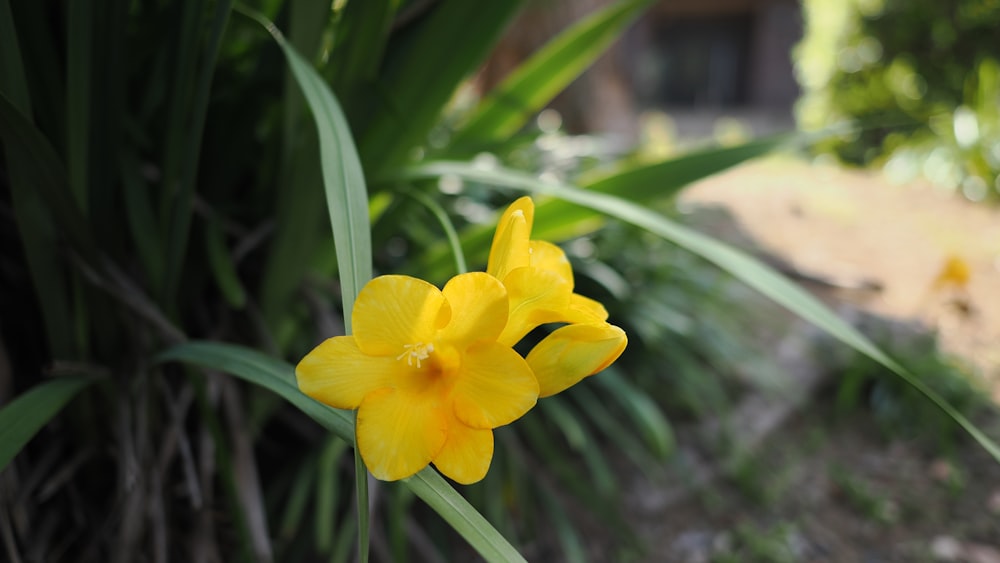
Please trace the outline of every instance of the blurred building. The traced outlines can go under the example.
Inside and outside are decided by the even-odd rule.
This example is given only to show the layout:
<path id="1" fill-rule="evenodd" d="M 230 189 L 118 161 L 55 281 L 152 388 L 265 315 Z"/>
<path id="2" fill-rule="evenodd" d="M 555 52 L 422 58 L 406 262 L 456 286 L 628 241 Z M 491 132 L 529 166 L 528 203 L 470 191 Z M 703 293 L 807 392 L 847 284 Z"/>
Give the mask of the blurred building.
<path id="1" fill-rule="evenodd" d="M 596 132 L 618 137 L 627 143 L 638 138 L 638 116 L 643 110 L 663 110 L 671 116 L 681 137 L 710 137 L 718 119 L 726 116 L 739 120 L 755 136 L 794 127 L 792 107 L 800 92 L 794 76 L 791 52 L 804 31 L 799 0 L 661 0 L 654 5 L 604 57 L 551 105 L 562 114 L 566 128 L 573 133 Z M 567 25 L 610 3 L 610 0 L 539 0 L 531 2 L 511 27 L 479 79 L 484 92 Z"/>
<path id="2" fill-rule="evenodd" d="M 794 77 L 791 51 L 802 35 L 801 9 L 797 0 L 664 0 L 653 6 L 635 31 L 642 38 L 635 46 L 642 57 L 635 81 L 643 102 L 659 105 L 680 106 L 740 106 L 790 108 L 800 92 Z"/>

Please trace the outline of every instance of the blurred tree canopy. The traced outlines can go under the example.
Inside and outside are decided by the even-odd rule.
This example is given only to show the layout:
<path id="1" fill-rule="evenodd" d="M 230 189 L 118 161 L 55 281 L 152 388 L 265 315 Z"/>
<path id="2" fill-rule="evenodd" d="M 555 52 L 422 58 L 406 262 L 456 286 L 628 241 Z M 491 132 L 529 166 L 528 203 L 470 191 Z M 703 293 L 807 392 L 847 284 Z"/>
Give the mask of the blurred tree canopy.
<path id="1" fill-rule="evenodd" d="M 861 127 L 820 144 L 819 150 L 832 153 L 845 162 L 858 165 L 881 164 L 895 180 L 906 181 L 922 175 L 938 186 L 960 190 L 969 200 L 1000 199 L 1000 46 L 996 31 L 1000 25 L 1000 0 L 804 0 L 805 36 L 795 51 L 797 73 L 804 92 L 796 110 L 799 123 L 804 129 L 818 129 L 849 121 Z"/>

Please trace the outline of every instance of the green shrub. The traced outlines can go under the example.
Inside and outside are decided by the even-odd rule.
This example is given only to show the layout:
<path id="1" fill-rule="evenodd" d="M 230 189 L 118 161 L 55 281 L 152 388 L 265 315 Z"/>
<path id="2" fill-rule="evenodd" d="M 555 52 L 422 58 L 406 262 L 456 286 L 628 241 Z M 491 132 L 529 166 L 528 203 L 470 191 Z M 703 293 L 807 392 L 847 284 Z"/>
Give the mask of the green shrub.
<path id="1" fill-rule="evenodd" d="M 1000 45 L 996 40 L 996 30 L 1000 24 L 1000 2 L 979 0 L 940 1 L 935 0 L 807 0 L 804 5 L 807 34 L 796 50 L 797 72 L 804 91 L 797 108 L 798 121 L 805 129 L 819 129 L 850 121 L 860 128 L 820 143 L 818 149 L 832 153 L 844 161 L 855 165 L 882 164 L 893 179 L 906 180 L 922 175 L 940 187 L 958 190 L 971 200 L 1000 199 Z"/>

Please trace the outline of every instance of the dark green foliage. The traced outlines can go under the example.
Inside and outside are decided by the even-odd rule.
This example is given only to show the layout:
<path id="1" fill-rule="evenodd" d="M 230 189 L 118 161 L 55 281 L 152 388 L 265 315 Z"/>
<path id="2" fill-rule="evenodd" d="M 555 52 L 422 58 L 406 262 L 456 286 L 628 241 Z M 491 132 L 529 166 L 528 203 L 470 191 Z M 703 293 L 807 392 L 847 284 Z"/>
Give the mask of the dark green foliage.
<path id="1" fill-rule="evenodd" d="M 937 450 L 951 450 L 964 435 L 954 420 L 932 405 L 914 388 L 903 383 L 868 358 L 860 355 L 854 358 L 836 384 L 836 398 L 838 406 L 846 412 L 856 408 L 869 409 L 885 436 L 923 440 Z M 902 361 L 913 374 L 957 409 L 973 417 L 986 412 L 989 402 L 983 391 L 975 386 L 970 370 L 941 351 L 933 333 L 917 332 L 897 324 L 885 324 L 873 337 L 883 350 Z"/>

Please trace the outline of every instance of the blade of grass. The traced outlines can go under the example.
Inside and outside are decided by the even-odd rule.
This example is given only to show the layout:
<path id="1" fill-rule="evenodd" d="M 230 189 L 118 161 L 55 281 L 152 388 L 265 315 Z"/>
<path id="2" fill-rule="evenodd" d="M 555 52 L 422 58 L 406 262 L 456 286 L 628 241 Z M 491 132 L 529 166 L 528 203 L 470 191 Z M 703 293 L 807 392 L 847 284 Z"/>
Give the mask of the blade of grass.
<path id="1" fill-rule="evenodd" d="M 168 139 L 165 178 L 166 193 L 171 196 L 172 205 L 163 207 L 170 210 L 166 255 L 165 303 L 172 304 L 179 283 L 187 249 L 195 190 L 196 177 L 213 76 L 223 36 L 234 0 L 216 0 L 209 32 L 201 54 L 194 50 L 202 30 L 202 1 L 184 2 L 184 23 L 181 29 L 181 42 L 174 94 L 181 100 L 172 102 L 172 125 Z M 194 72 L 199 57 L 201 66 Z M 190 98 L 190 105 L 182 104 Z M 197 77 L 191 82 L 189 77 Z"/>
<path id="2" fill-rule="evenodd" d="M 74 325 L 66 320 L 76 318 L 71 300 L 71 287 L 63 259 L 65 250 L 62 239 L 67 238 L 84 257 L 93 256 L 93 247 L 84 225 L 75 209 L 75 202 L 67 192 L 61 163 L 44 137 L 11 103 L 6 97 L 0 94 L 0 140 L 3 144 L 12 204 L 26 258 L 41 311 L 51 354 L 56 358 L 75 359 L 78 348 L 74 333 Z"/>
<path id="3" fill-rule="evenodd" d="M 32 113 L 31 99 L 21 52 L 20 40 L 11 9 L 9 0 L 0 0 L 0 93 L 4 94 L 15 108 L 27 115 Z"/>
<path id="4" fill-rule="evenodd" d="M 562 560 L 571 563 L 584 563 L 589 560 L 579 534 L 577 528 L 556 496 L 542 483 L 538 483 L 536 487 L 541 501 L 548 514 L 547 523 L 554 528 L 562 549 Z"/>
<path id="5" fill-rule="evenodd" d="M 85 215 L 88 207 L 88 178 L 90 98 L 92 23 L 91 15 L 93 10 L 92 0 L 81 0 L 70 3 L 68 18 L 72 25 L 67 26 L 68 37 L 66 50 L 67 134 L 67 166 L 70 190 L 81 210 Z"/>
<path id="6" fill-rule="evenodd" d="M 317 485 L 315 491 L 315 509 L 314 529 L 317 551 L 322 554 L 329 554 L 334 547 L 335 519 L 339 493 L 337 465 L 341 457 L 347 449 L 349 444 L 333 435 L 329 435 L 325 444 L 321 451 L 316 467 L 317 475 Z"/>
<path id="7" fill-rule="evenodd" d="M 320 476 L 317 470 L 318 463 L 315 457 L 308 457 L 296 470 L 281 519 L 281 523 L 278 529 L 280 537 L 286 541 L 290 541 L 296 536 L 308 502 L 312 496 L 314 479 Z"/>
<path id="8" fill-rule="evenodd" d="M 8 166 L 13 164 L 29 175 L 31 184 L 30 189 L 38 194 L 60 230 L 64 232 L 69 244 L 86 259 L 92 261 L 98 252 L 87 222 L 69 191 L 65 168 L 49 141 L 32 123 L 28 117 L 14 106 L 9 98 L 0 93 L 0 137 L 8 156 Z"/>
<path id="9" fill-rule="evenodd" d="M 323 211 L 323 193 L 316 188 L 322 183 L 320 158 L 315 127 L 309 127 L 304 109 L 305 99 L 297 86 L 295 77 L 290 69 L 286 71 L 284 89 L 284 109 L 280 189 L 275 190 L 276 204 L 274 239 L 268 251 L 267 263 L 260 288 L 260 309 L 267 325 L 277 332 L 288 312 L 288 302 L 313 264 L 312 259 L 325 238 L 316 235 L 322 231 Z M 330 1 L 294 1 L 288 6 L 290 23 L 288 41 L 311 61 L 319 50 L 323 33 L 330 18 Z"/>
<path id="10" fill-rule="evenodd" d="M 0 140 L 3 146 L 13 209 L 42 315 L 50 352 L 54 357 L 74 358 L 78 348 L 74 338 L 73 325 L 65 320 L 74 317 L 70 294 L 71 289 L 60 256 L 59 226 L 67 228 L 81 239 L 72 239 L 85 246 L 88 238 L 77 222 L 70 205 L 62 203 L 64 183 L 59 172 L 62 166 L 47 140 L 32 124 L 32 100 L 21 52 L 21 43 L 8 0 L 0 0 Z"/>
<path id="11" fill-rule="evenodd" d="M 130 113 L 129 73 L 121 71 L 128 65 L 131 51 L 128 44 L 132 16 L 130 0 L 105 0 L 98 2 L 91 1 L 96 10 L 90 15 L 90 39 L 88 91 L 86 105 L 86 135 L 74 140 L 67 131 L 67 148 L 74 142 L 88 142 L 89 147 L 75 149 L 86 158 L 85 169 L 80 176 L 86 183 L 85 189 L 86 205 L 81 206 L 91 226 L 96 240 L 100 241 L 107 254 L 121 261 L 132 251 L 129 238 L 121 236 L 121 213 L 122 185 L 119 180 L 125 124 L 134 117 Z M 92 330 L 99 339 L 102 327 L 94 326 Z M 92 316 L 97 324 L 101 324 L 102 316 Z M 71 89 L 66 94 L 69 98 L 74 96 Z"/>
<path id="12" fill-rule="evenodd" d="M 671 197 L 689 184 L 785 146 L 793 146 L 806 140 L 798 134 L 770 136 L 733 147 L 704 149 L 661 161 L 636 165 L 617 166 L 615 171 L 589 175 L 580 180 L 581 187 L 597 192 L 611 194 L 634 202 L 648 205 Z M 603 224 L 604 216 L 597 210 L 576 205 L 557 199 L 538 202 L 533 232 L 538 239 L 561 240 L 591 232 Z M 485 263 L 494 229 L 492 225 L 481 225 L 468 228 L 461 235 L 466 257 L 473 263 Z M 417 260 L 426 277 L 435 277 L 445 270 L 450 259 L 448 246 L 441 244 L 426 250 Z M 386 178 L 376 181 L 393 181 L 391 172 Z"/>
<path id="13" fill-rule="evenodd" d="M 494 90 L 483 99 L 469 120 L 456 135 L 451 145 L 458 149 L 468 149 L 463 154 L 480 151 L 491 142 L 504 139 L 517 132 L 533 115 L 539 111 L 589 67 L 623 32 L 626 27 L 651 4 L 651 0 L 629 0 L 610 5 L 577 22 L 558 35 L 515 70 Z"/>
<path id="14" fill-rule="evenodd" d="M 93 378 L 77 377 L 67 377 L 48 381 L 37 386 L 17 397 L 11 402 L 0 409 L 0 471 L 2 471 L 32 437 L 46 424 L 73 398 L 80 392 L 95 381 Z"/>
<path id="15" fill-rule="evenodd" d="M 437 201 L 423 193 L 412 189 L 406 189 L 403 194 L 422 204 L 437 220 L 441 226 L 445 234 L 455 261 L 456 273 L 460 274 L 468 272 L 467 264 L 458 235 L 453 223 L 444 209 Z"/>
<path id="16" fill-rule="evenodd" d="M 570 203 L 597 211 L 647 230 L 710 261 L 789 310 L 821 328 L 832 336 L 878 362 L 918 390 L 947 414 L 977 441 L 996 461 L 1000 463 L 1000 447 L 938 394 L 887 355 L 856 329 L 841 319 L 809 293 L 760 261 L 719 241 L 678 224 L 659 214 L 637 204 L 616 196 L 579 189 L 568 185 L 544 182 L 524 173 L 501 169 L 483 170 L 473 165 L 462 163 L 437 163 L 409 168 L 404 175 L 411 180 L 435 178 L 449 174 L 474 182 L 560 198 Z"/>
<path id="17" fill-rule="evenodd" d="M 319 136 L 323 176 L 339 269 L 346 328 L 350 335 L 350 313 L 355 299 L 362 286 L 371 279 L 371 248 L 367 193 L 364 175 L 347 121 L 335 97 L 323 80 L 284 38 L 278 29 L 259 14 L 241 5 L 239 10 L 260 23 L 272 36 L 281 48 L 312 112 Z"/>
<path id="18" fill-rule="evenodd" d="M 224 432 L 219 412 L 209 397 L 207 379 L 203 377 L 196 377 L 192 370 L 188 370 L 186 374 L 195 392 L 196 401 L 201 418 L 206 426 L 212 439 L 214 455 L 217 466 L 217 476 L 221 482 L 238 540 L 234 541 L 238 547 L 240 559 L 249 563 L 256 560 L 254 542 L 250 528 L 248 512 L 240 495 L 231 445 Z"/>
<path id="19" fill-rule="evenodd" d="M 121 166 L 120 172 L 127 220 L 135 249 L 154 294 L 158 288 L 158 280 L 163 280 L 165 265 L 162 256 L 162 246 L 150 197 L 150 189 L 147 183 L 143 180 L 138 160 L 131 150 L 127 149 L 122 152 L 120 160 Z"/>
<path id="20" fill-rule="evenodd" d="M 730 147 L 713 147 L 695 151 L 679 156 L 660 161 L 629 166 L 609 172 L 597 173 L 579 178 L 580 187 L 590 191 L 612 195 L 637 203 L 649 204 L 675 196 L 683 188 L 694 182 L 781 148 L 794 147 L 806 141 L 807 137 L 797 134 L 778 134 Z M 578 225 L 591 221 L 598 226 L 604 216 L 592 209 L 583 207 L 558 199 L 542 202 L 533 232 L 541 238 L 558 240 L 581 234 Z"/>
<path id="21" fill-rule="evenodd" d="M 429 467 L 405 481 L 406 485 L 420 498 L 433 509 L 475 548 L 484 559 L 493 562 L 524 562 L 525 560 L 459 493 L 449 486 L 442 476 Z"/>
<path id="22" fill-rule="evenodd" d="M 340 277 L 346 334 L 351 334 L 351 309 L 360 289 L 371 277 L 371 232 L 369 220 L 367 192 L 362 168 L 348 123 L 336 99 L 325 82 L 284 38 L 274 25 L 259 14 L 243 8 L 244 13 L 260 22 L 282 49 L 293 74 L 312 112 L 319 136 L 322 169 Z M 369 512 L 367 471 L 359 452 L 355 448 L 355 477 L 358 505 L 359 557 L 362 563 L 368 560 L 370 518 Z"/>
<path id="23" fill-rule="evenodd" d="M 205 245 L 211 271 L 218 287 L 226 301 L 235 309 L 242 309 L 246 303 L 246 293 L 236 271 L 230 252 L 226 246 L 223 232 L 218 217 L 208 221 L 205 227 Z"/>
<path id="24" fill-rule="evenodd" d="M 295 382 L 294 369 L 291 365 L 261 353 L 234 345 L 204 342 L 190 342 L 173 347 L 159 357 L 159 361 L 179 361 L 193 364 L 231 374 L 276 393 L 342 439 L 351 443 L 354 439 L 353 420 L 350 412 L 331 408 L 308 397 L 299 390 Z"/>
<path id="25" fill-rule="evenodd" d="M 376 77 L 378 68 L 386 46 L 392 21 L 400 5 L 402 0 L 370 0 L 362 2 L 348 2 L 337 29 L 338 38 L 332 58 L 338 63 L 331 68 L 332 74 L 331 84 L 335 92 L 342 97 L 346 96 L 345 107 L 354 107 L 353 98 L 364 91 Z"/>
<path id="26" fill-rule="evenodd" d="M 467 0 L 441 0 L 427 4 L 427 11 L 395 33 L 387 48 L 386 55 L 375 85 L 376 102 L 368 113 L 370 121 L 359 123 L 359 148 L 366 170 L 381 170 L 392 167 L 406 160 L 411 149 L 423 142 L 459 83 L 475 70 L 495 43 L 500 33 L 521 4 L 521 0 L 510 0 L 499 2 L 471 2 Z"/>
<path id="27" fill-rule="evenodd" d="M 228 373 L 275 392 L 346 442 L 354 444 L 354 431 L 351 413 L 326 406 L 303 394 L 296 386 L 293 366 L 253 350 L 229 344 L 206 342 L 188 342 L 169 349 L 157 357 L 158 362 L 178 361 Z M 457 492 L 435 471 L 429 467 L 403 482 L 430 506 L 488 561 L 525 561 L 514 548 Z"/>
<path id="28" fill-rule="evenodd" d="M 670 453 L 674 445 L 674 439 L 670 424 L 654 401 L 647 395 L 638 390 L 613 366 L 603 372 L 600 377 L 596 379 L 595 384 L 605 389 L 604 397 L 609 397 L 617 401 L 626 415 L 631 419 L 653 455 L 664 460 Z"/>
<path id="29" fill-rule="evenodd" d="M 367 563 L 369 557 L 370 539 L 371 507 L 368 486 L 368 471 L 359 449 L 354 448 L 354 464 L 355 484 L 359 529 L 358 537 L 359 547 L 359 560 L 363 563 Z M 357 426 L 357 412 L 355 412 L 354 425 Z"/>

